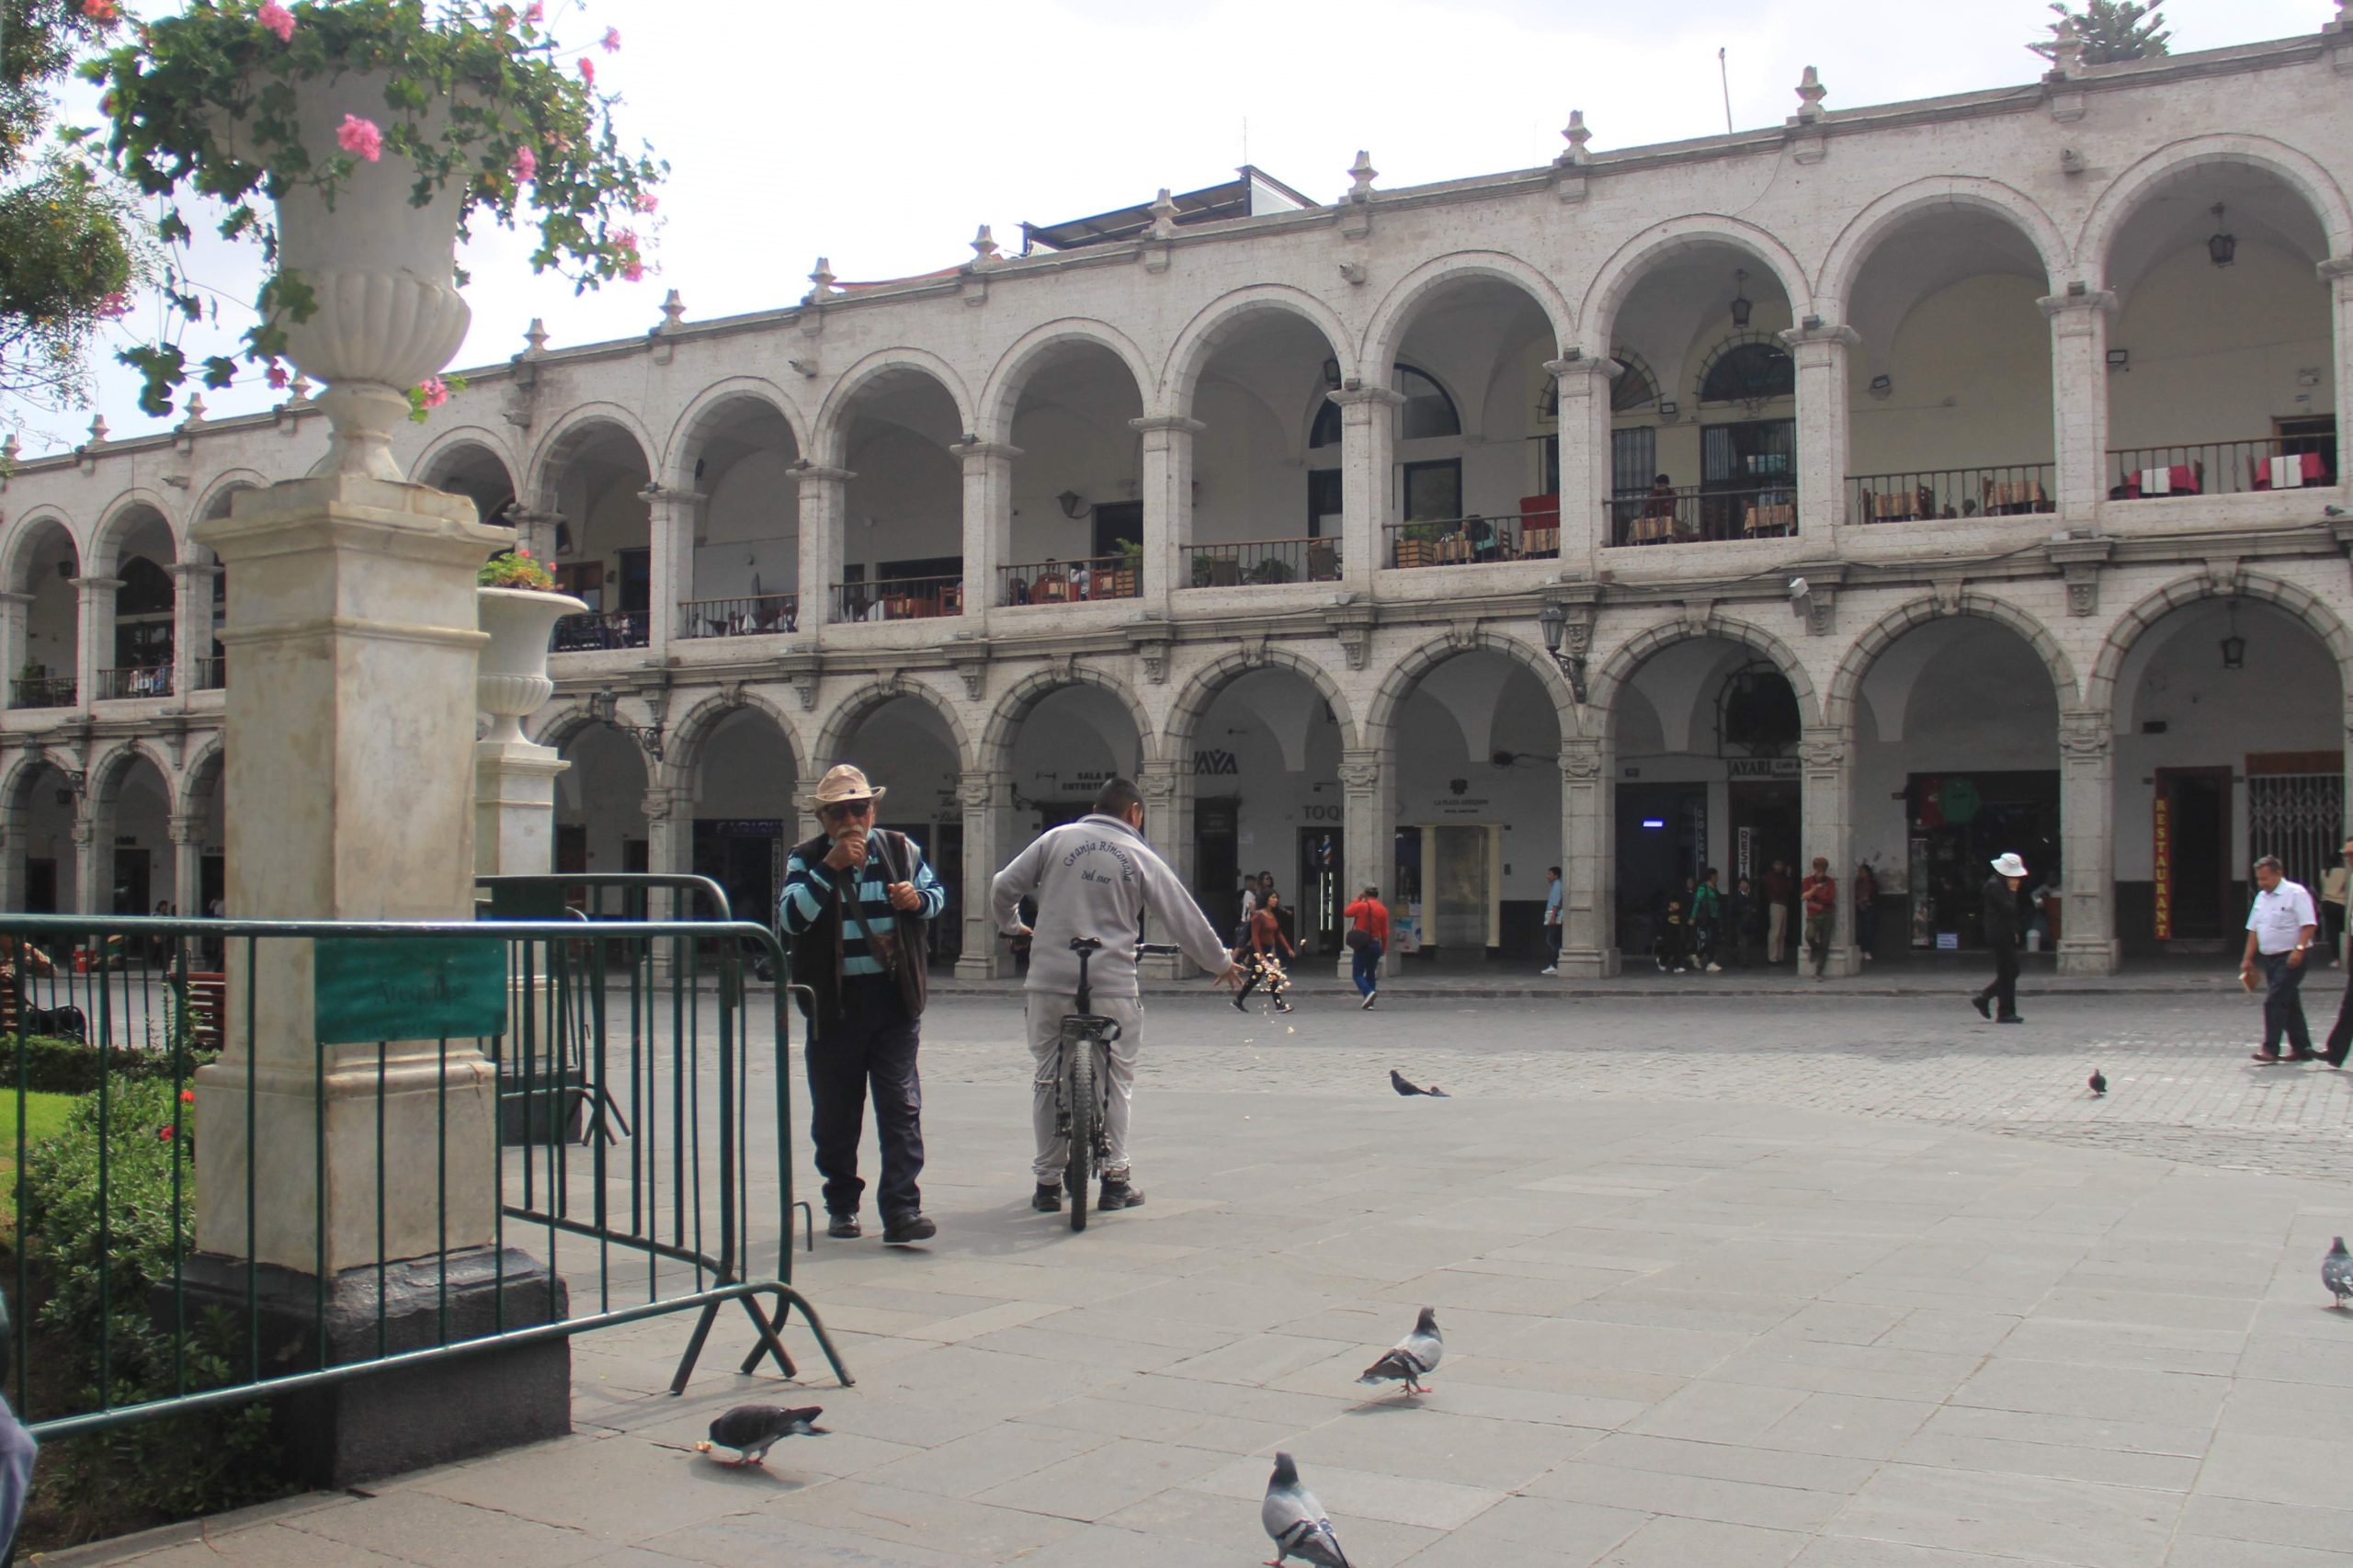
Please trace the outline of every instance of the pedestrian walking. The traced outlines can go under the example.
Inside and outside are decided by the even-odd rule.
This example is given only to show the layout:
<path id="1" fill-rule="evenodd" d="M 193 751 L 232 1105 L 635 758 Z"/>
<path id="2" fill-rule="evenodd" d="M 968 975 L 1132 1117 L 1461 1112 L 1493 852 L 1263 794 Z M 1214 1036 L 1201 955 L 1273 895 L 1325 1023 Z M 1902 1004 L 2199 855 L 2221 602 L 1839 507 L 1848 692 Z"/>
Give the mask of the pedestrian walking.
<path id="1" fill-rule="evenodd" d="M 1982 922 L 1984 938 L 1995 961 L 1995 978 L 1972 997 L 1972 1005 L 1982 1017 L 2002 1024 L 2022 1023 L 2016 1007 L 2016 983 L 2018 971 L 2018 954 L 2021 936 L 2018 892 L 2028 868 L 2015 852 L 2006 852 L 1992 862 L 1993 873 L 1983 888 Z"/>
<path id="2" fill-rule="evenodd" d="M 1787 955 L 1789 908 L 1792 894 L 1792 885 L 1787 862 L 1777 858 L 1772 862 L 1762 881 L 1766 925 L 1767 962 L 1776 966 L 1784 961 Z"/>
<path id="3" fill-rule="evenodd" d="M 1367 886 L 1358 900 L 1348 904 L 1343 912 L 1351 924 L 1346 937 L 1351 955 L 1352 978 L 1360 994 L 1360 1008 L 1370 1009 L 1376 1006 L 1380 964 L 1389 938 L 1389 913 L 1379 898 L 1377 887 Z"/>
<path id="4" fill-rule="evenodd" d="M 1702 869 L 1693 894 L 1692 926 L 1694 937 L 1694 969 L 1714 974 L 1722 971 L 1717 958 L 1722 910 L 1722 897 L 1716 884 L 1718 873 L 1715 868 L 1709 867 Z"/>
<path id="5" fill-rule="evenodd" d="M 808 800 L 824 831 L 790 852 L 779 904 L 779 926 L 792 941 L 791 979 L 810 990 L 805 1062 L 811 1098 L 811 1136 L 832 1237 L 855 1240 L 861 1233 L 858 1213 L 865 1183 L 858 1175 L 858 1149 L 870 1091 L 881 1152 L 879 1196 L 886 1244 L 904 1245 L 935 1236 L 937 1225 L 921 1212 L 918 1179 L 925 1163 L 917 1062 L 924 990 L 925 925 L 945 907 L 945 892 L 916 845 L 904 835 L 874 826 L 876 807 L 886 790 L 871 785 L 859 768 L 845 764 L 830 768 Z"/>
<path id="6" fill-rule="evenodd" d="M 1237 949 L 1247 945 L 1251 922 L 1258 906 L 1264 888 L 1270 883 L 1270 877 L 1262 881 L 1263 873 L 1259 876 L 1247 876 L 1243 879 L 1238 922 L 1235 927 L 1233 944 Z"/>
<path id="7" fill-rule="evenodd" d="M 1868 860 L 1859 865 L 1853 878 L 1851 894 L 1853 901 L 1856 944 L 1863 962 L 1872 961 L 1875 949 L 1877 881 L 1875 872 Z"/>
<path id="8" fill-rule="evenodd" d="M 1547 891 L 1544 918 L 1545 935 L 1549 954 L 1547 966 L 1539 972 L 1545 976 L 1556 976 L 1563 940 L 1563 886 L 1561 867 L 1553 866 L 1547 869 Z"/>
<path id="9" fill-rule="evenodd" d="M 2267 855 L 2255 862 L 2254 874 L 2259 889 L 2247 921 L 2247 937 L 2240 973 L 2243 985 L 2253 991 L 2259 972 L 2265 991 L 2263 1047 L 2252 1059 L 2266 1064 L 2314 1060 L 2300 991 L 2306 960 L 2318 926 L 2313 897 L 2303 886 L 2285 878 L 2279 859 Z M 2283 1033 L 2291 1050 L 2284 1059 L 2279 1050 Z"/>
<path id="10" fill-rule="evenodd" d="M 1661 972 L 1682 973 L 1686 971 L 1688 933 L 1685 911 L 1681 901 L 1670 899 L 1666 903 L 1654 943 L 1654 956 Z"/>
<path id="11" fill-rule="evenodd" d="M 2324 876 L 2320 896 L 2320 912 L 2323 917 L 2325 947 L 2325 961 L 2335 962 L 2342 952 L 2347 919 L 2348 869 L 2342 864 L 2330 869 Z"/>
<path id="12" fill-rule="evenodd" d="M 1234 956 L 1245 968 L 1246 976 L 1233 1003 L 1237 1010 L 1246 1011 L 1245 999 L 1253 989 L 1264 983 L 1278 1012 L 1286 1013 L 1292 1009 L 1287 999 L 1288 978 L 1276 956 L 1279 952 L 1295 960 L 1298 952 L 1281 927 L 1279 897 L 1268 888 L 1253 916 L 1248 947 Z"/>
<path id="13" fill-rule="evenodd" d="M 1837 886 L 1830 873 L 1826 858 L 1815 857 L 1812 872 L 1801 885 L 1800 895 L 1803 909 L 1803 940 L 1817 980 L 1824 978 L 1837 900 Z"/>
<path id="14" fill-rule="evenodd" d="M 2347 987 L 2336 1019 L 2325 1040 L 2324 1059 L 2331 1068 L 2341 1068 L 2345 1066 L 2353 1049 L 2353 963 L 2348 963 Z M 2340 863 L 2342 867 L 2353 867 L 2353 836 L 2348 836 L 2341 846 Z"/>

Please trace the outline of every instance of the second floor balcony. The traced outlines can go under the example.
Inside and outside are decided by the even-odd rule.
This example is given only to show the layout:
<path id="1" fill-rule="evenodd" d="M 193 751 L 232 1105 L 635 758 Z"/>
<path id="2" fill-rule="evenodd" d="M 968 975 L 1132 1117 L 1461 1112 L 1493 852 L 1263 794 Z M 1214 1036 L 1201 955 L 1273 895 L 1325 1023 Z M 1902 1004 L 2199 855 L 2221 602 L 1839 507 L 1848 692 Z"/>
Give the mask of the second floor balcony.
<path id="1" fill-rule="evenodd" d="M 2114 449 L 2109 452 L 2109 500 L 2158 500 L 2171 497 L 2258 493 L 2336 485 L 2340 482 L 2336 445 L 2333 432 L 2281 435 L 2229 440 Z"/>
<path id="2" fill-rule="evenodd" d="M 1557 497 L 1534 497 L 1530 500 L 1553 502 L 1550 508 L 1518 513 L 1391 524 L 1386 529 L 1387 565 L 1400 569 L 1558 558 L 1562 542 Z"/>
<path id="3" fill-rule="evenodd" d="M 1197 588 L 1307 582 L 1339 581 L 1342 573 L 1338 540 L 1313 537 L 1194 544 L 1189 555 L 1189 580 L 1183 585 Z"/>
<path id="4" fill-rule="evenodd" d="M 562 653 L 641 648 L 649 646 L 651 616 L 642 610 L 590 611 L 564 617 L 557 621 L 552 634 L 551 652 Z"/>
<path id="5" fill-rule="evenodd" d="M 677 636 L 686 639 L 726 638 L 795 633 L 799 629 L 799 595 L 795 593 L 685 601 L 678 606 Z"/>
<path id="6" fill-rule="evenodd" d="M 836 623 L 916 619 L 962 615 L 965 589 L 961 576 L 938 576 L 879 578 L 870 582 L 845 582 L 833 585 L 831 619 Z"/>
<path id="7" fill-rule="evenodd" d="M 1614 546 L 1714 542 L 1787 537 L 1798 532 L 1798 493 L 1793 480 L 1779 479 L 1765 483 L 1720 483 L 1697 486 L 1655 485 L 1648 490 L 1618 494 L 1609 503 L 1609 543 Z"/>
<path id="8" fill-rule="evenodd" d="M 1885 523 L 2026 515 L 2054 511 L 2055 468 L 2051 462 L 2018 463 L 1849 476 L 1847 520 L 1853 523 Z"/>
<path id="9" fill-rule="evenodd" d="M 1141 595 L 1142 576 L 1140 552 L 1064 561 L 1053 560 L 1000 567 L 998 604 L 1008 606 L 1072 603 L 1135 598 Z"/>
<path id="10" fill-rule="evenodd" d="M 103 669 L 97 672 L 95 697 L 99 701 L 160 698 L 171 695 L 173 688 L 173 670 L 170 665 L 163 664 Z"/>
<path id="11" fill-rule="evenodd" d="M 77 683 L 74 677 L 51 676 L 37 668 L 12 681 L 9 706 L 16 710 L 70 708 L 76 704 Z"/>

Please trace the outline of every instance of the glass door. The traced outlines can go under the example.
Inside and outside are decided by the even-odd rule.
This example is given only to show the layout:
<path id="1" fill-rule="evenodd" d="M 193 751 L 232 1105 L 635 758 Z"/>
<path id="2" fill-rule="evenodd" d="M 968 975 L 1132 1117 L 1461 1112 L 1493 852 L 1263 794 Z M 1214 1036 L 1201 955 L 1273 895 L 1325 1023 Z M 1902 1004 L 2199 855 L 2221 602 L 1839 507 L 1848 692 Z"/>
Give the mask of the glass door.
<path id="1" fill-rule="evenodd" d="M 1491 830 L 1483 826 L 1440 825 L 1435 828 L 1436 867 L 1435 927 L 1431 938 L 1442 950 L 1472 953 L 1483 952 L 1489 940 L 1492 906 L 1489 843 Z"/>

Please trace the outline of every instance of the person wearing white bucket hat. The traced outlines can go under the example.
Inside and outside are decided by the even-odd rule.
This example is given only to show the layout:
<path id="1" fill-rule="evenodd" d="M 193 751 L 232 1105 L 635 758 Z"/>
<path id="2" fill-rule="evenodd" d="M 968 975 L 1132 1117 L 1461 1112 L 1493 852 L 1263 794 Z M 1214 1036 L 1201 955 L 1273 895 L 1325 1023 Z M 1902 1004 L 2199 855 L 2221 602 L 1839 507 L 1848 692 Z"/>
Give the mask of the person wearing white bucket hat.
<path id="1" fill-rule="evenodd" d="M 1983 892 L 1983 936 L 1996 962 L 1995 979 L 1972 997 L 1972 1005 L 1981 1016 L 2001 1024 L 2022 1024 L 2016 1005 L 2016 983 L 2018 971 L 2018 956 L 2021 929 L 2017 892 L 2029 869 L 2016 852 L 2006 852 L 1991 862 L 1993 872 Z"/>

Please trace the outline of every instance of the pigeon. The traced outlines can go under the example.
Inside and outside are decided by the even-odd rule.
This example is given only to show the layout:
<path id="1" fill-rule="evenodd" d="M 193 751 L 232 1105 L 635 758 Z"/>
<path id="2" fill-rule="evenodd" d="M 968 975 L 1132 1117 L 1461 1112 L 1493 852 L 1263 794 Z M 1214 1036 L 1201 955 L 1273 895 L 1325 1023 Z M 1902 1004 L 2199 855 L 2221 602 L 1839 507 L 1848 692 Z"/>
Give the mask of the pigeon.
<path id="1" fill-rule="evenodd" d="M 762 1465 L 767 1449 L 781 1439 L 791 1435 L 824 1435 L 828 1429 L 812 1424 L 823 1413 L 820 1406 L 792 1408 L 761 1404 L 745 1404 L 729 1409 L 710 1424 L 708 1441 L 696 1445 L 699 1451 L 707 1452 L 715 1447 L 734 1449 L 743 1457 L 737 1461 L 722 1461 L 752 1466 Z"/>
<path id="2" fill-rule="evenodd" d="M 1434 1097 L 1450 1097 L 1447 1092 L 1434 1085 L 1427 1087 L 1419 1086 L 1404 1077 L 1400 1072 L 1392 1068 L 1390 1074 L 1391 1085 L 1400 1096 L 1424 1096 Z"/>
<path id="3" fill-rule="evenodd" d="M 1291 1454 L 1279 1450 L 1262 1507 L 1261 1523 L 1279 1552 L 1266 1568 L 1282 1568 L 1288 1559 L 1295 1557 L 1318 1568 L 1351 1568 L 1317 1499 L 1302 1485 Z"/>
<path id="4" fill-rule="evenodd" d="M 2341 1310 L 2353 1296 L 2353 1254 L 2348 1254 L 2344 1237 L 2336 1237 L 2333 1247 L 2322 1263 L 2322 1276 L 2325 1285 L 2336 1297 L 2332 1306 Z"/>
<path id="5" fill-rule="evenodd" d="M 1415 1329 L 1359 1376 L 1358 1383 L 1376 1384 L 1390 1381 L 1402 1381 L 1408 1394 L 1432 1392 L 1418 1381 L 1435 1369 L 1442 1358 L 1444 1347 L 1433 1308 L 1421 1308 Z"/>
<path id="6" fill-rule="evenodd" d="M 2087 1081 L 2087 1085 L 2094 1097 L 2104 1096 L 2109 1085 L 2104 1074 L 2096 1067 Z"/>

